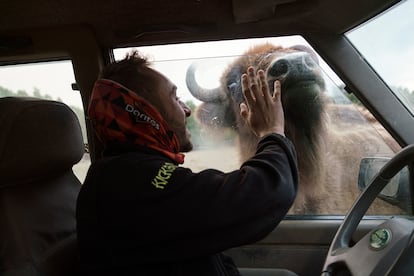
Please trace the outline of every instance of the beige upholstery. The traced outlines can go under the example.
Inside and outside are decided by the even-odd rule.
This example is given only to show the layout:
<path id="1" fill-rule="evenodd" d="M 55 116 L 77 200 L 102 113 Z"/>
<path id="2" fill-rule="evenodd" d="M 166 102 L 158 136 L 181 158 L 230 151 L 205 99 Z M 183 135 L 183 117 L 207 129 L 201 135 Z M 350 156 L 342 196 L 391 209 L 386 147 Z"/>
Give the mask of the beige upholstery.
<path id="1" fill-rule="evenodd" d="M 31 98 L 15 98 L 9 97 L 0 99 L 0 275 L 39 275 L 39 264 L 49 257 L 50 253 L 59 242 L 64 243 L 64 238 L 73 239 L 76 228 L 75 212 L 76 200 L 81 184 L 73 173 L 72 168 L 82 157 L 84 149 L 81 131 L 77 117 L 69 107 L 62 103 Z"/>

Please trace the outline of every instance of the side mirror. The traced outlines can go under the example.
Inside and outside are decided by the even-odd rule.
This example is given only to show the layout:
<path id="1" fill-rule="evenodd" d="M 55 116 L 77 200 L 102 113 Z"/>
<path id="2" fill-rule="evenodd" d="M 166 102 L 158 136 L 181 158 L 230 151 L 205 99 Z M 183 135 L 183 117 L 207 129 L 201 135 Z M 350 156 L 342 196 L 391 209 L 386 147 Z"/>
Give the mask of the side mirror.
<path id="1" fill-rule="evenodd" d="M 410 204 L 410 183 L 408 169 L 407 167 L 404 167 L 399 173 L 394 176 L 381 192 L 378 197 L 394 205 L 396 205 L 405 210 L 407 210 L 407 204 Z M 373 178 L 388 161 L 391 158 L 380 158 L 375 157 L 371 158 L 364 158 L 361 160 L 358 180 L 358 187 L 361 192 L 367 186 Z"/>

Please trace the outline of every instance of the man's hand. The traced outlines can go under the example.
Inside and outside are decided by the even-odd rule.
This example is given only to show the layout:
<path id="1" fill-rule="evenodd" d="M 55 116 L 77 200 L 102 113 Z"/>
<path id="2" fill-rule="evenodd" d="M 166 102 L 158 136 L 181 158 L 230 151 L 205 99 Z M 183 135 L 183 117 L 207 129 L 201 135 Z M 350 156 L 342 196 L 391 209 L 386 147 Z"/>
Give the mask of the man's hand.
<path id="1" fill-rule="evenodd" d="M 284 136 L 284 114 L 281 102 L 281 86 L 279 81 L 274 81 L 274 89 L 273 93 L 270 93 L 269 88 L 264 71 L 260 69 L 256 74 L 253 67 L 249 67 L 246 74 L 242 74 L 242 91 L 244 96 L 245 102 L 240 104 L 240 113 L 246 122 L 257 136 L 262 137 L 271 133 L 277 133 Z"/>

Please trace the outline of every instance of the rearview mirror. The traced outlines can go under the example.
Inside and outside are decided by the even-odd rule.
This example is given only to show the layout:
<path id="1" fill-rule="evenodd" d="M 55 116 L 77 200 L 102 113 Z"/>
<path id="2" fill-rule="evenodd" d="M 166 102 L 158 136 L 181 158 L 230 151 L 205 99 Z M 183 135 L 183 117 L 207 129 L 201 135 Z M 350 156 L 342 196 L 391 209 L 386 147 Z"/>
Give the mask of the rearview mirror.
<path id="1" fill-rule="evenodd" d="M 407 205 L 410 201 L 409 178 L 408 168 L 404 167 L 400 172 L 396 174 L 384 188 L 379 195 L 380 198 L 394 205 L 397 205 L 402 208 L 406 210 Z M 374 157 L 372 158 L 364 158 L 361 160 L 358 180 L 358 187 L 361 192 L 364 189 L 385 164 L 391 159 L 389 158 L 380 158 Z"/>

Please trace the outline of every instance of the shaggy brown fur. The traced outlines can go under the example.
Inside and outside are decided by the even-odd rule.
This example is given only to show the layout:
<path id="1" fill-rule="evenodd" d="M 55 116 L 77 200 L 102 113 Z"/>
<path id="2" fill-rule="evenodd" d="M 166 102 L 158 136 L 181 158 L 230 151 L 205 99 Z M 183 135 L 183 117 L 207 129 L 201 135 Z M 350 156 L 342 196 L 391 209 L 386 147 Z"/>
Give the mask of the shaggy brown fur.
<path id="1" fill-rule="evenodd" d="M 244 161 L 254 154 L 258 139 L 248 128 L 240 115 L 240 102 L 244 100 L 242 96 L 240 78 L 249 65 L 266 72 L 270 85 L 277 79 L 282 82 L 282 102 L 285 114 L 285 133 L 293 142 L 297 150 L 300 181 L 298 195 L 290 213 L 301 214 L 343 214 L 347 212 L 359 193 L 357 186 L 359 165 L 360 160 L 368 154 L 383 154 L 389 157 L 393 153 L 374 129 L 365 126 L 366 122 L 364 118 L 349 105 L 339 106 L 328 102 L 325 93 L 325 84 L 318 63 L 316 55 L 309 49 L 303 46 L 296 46 L 289 48 L 284 48 L 268 44 L 263 44 L 252 48 L 232 63 L 222 75 L 221 88 L 213 93 L 221 93 L 221 97 L 204 99 L 200 96 L 202 91 L 191 79 L 195 69 L 191 68 L 187 73 L 187 83 L 194 96 L 204 101 L 196 112 L 196 116 L 202 123 L 212 126 L 232 127 L 238 132 L 240 161 Z M 374 205 L 375 213 L 388 213 L 392 214 L 401 213 L 401 209 L 379 200 Z"/>

